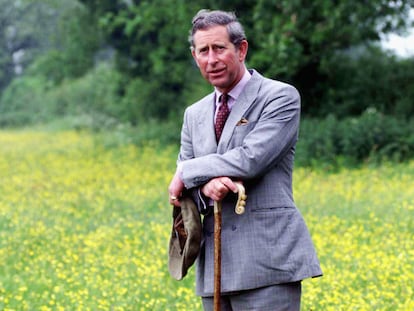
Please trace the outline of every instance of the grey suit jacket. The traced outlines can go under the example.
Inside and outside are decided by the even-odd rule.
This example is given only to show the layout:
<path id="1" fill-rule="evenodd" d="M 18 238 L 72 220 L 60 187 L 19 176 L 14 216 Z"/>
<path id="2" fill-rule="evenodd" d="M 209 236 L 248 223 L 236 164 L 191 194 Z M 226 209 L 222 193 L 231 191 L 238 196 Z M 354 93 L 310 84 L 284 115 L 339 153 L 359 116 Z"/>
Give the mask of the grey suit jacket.
<path id="1" fill-rule="evenodd" d="M 243 181 L 248 195 L 245 215 L 237 215 L 234 211 L 235 198 L 230 195 L 223 200 L 222 225 L 222 293 L 256 288 L 274 284 L 297 281 L 310 277 L 320 276 L 322 272 L 306 225 L 294 202 L 292 192 L 292 175 L 295 146 L 298 135 L 300 112 L 300 96 L 295 88 L 287 84 L 265 78 L 255 71 L 251 69 L 252 76 L 233 107 L 225 126 L 220 140 L 217 145 L 214 132 L 214 93 L 208 95 L 186 109 L 181 136 L 181 146 L 178 160 L 182 168 L 182 179 L 188 189 L 196 189 L 214 177 L 227 176 Z M 197 294 L 203 296 L 211 296 L 213 292 L 214 267 L 213 232 L 213 217 L 210 213 L 203 218 L 203 244 L 197 263 Z M 203 201 L 200 196 L 197 201 L 199 208 L 203 208 Z"/>

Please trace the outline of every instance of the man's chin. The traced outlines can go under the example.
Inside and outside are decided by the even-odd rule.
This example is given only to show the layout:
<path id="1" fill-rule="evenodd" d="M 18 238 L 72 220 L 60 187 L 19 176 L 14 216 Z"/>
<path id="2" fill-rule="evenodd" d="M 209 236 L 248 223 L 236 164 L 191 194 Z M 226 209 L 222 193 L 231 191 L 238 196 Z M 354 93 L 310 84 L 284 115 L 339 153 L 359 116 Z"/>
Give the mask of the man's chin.
<path id="1" fill-rule="evenodd" d="M 219 78 L 212 78 L 210 76 L 208 80 L 210 84 L 219 89 L 226 88 L 227 85 L 226 80 L 221 77 Z"/>

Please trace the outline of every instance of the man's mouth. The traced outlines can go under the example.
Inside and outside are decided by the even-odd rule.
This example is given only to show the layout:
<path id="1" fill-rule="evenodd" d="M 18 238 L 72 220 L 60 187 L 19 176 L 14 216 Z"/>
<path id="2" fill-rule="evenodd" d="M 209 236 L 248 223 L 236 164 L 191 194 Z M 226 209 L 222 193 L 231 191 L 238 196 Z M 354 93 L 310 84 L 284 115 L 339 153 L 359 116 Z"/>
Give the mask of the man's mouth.
<path id="1" fill-rule="evenodd" d="M 223 69 L 217 69 L 209 71 L 208 72 L 209 75 L 213 75 L 214 76 L 222 74 L 225 70 L 225 68 L 221 68 Z"/>

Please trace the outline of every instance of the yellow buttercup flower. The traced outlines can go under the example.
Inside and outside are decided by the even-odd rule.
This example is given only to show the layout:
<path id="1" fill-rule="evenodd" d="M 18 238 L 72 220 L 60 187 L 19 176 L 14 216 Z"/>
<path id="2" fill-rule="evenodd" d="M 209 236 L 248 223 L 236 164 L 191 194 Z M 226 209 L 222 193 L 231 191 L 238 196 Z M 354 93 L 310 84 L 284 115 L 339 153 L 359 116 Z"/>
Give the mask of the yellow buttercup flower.
<path id="1" fill-rule="evenodd" d="M 180 283 L 170 278 L 167 267 L 167 251 L 171 222 L 171 208 L 168 204 L 167 187 L 175 168 L 176 148 L 150 144 L 144 148 L 131 145 L 108 148 L 94 134 L 83 132 L 0 131 L 0 253 L 0 310 L 201 310 L 201 301 L 194 293 L 194 269 Z M 414 161 L 403 164 L 386 164 L 373 168 L 366 166 L 332 172 L 296 167 L 294 178 L 294 193 L 296 202 L 310 229 L 324 272 L 324 277 L 303 281 L 302 310 L 413 310 L 414 244 L 412 237 L 414 230 L 413 214 L 414 206 Z"/>

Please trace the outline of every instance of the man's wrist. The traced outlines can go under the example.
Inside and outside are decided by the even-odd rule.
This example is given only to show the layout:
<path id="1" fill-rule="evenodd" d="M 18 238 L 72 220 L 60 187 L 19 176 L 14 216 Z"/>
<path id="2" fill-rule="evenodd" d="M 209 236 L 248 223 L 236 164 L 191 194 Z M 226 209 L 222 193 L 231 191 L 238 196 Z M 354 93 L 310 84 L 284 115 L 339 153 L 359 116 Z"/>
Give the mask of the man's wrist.
<path id="1" fill-rule="evenodd" d="M 177 176 L 184 185 L 183 176 L 183 163 L 181 162 L 179 163 L 178 163 L 176 171 L 176 174 Z"/>

